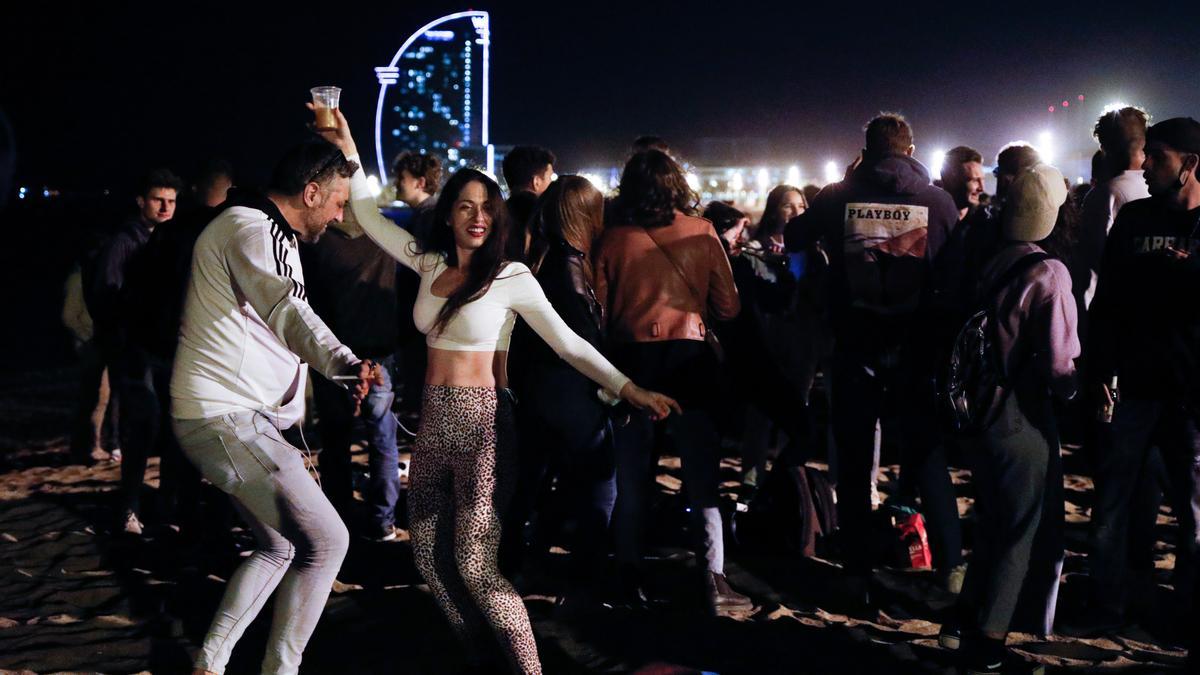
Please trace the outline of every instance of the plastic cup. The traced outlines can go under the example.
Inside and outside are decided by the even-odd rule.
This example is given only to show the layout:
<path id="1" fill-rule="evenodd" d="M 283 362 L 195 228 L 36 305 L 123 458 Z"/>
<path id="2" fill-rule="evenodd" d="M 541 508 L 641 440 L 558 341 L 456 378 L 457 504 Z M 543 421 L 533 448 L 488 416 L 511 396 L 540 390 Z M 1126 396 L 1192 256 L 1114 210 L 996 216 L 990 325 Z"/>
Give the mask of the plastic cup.
<path id="1" fill-rule="evenodd" d="M 334 86 L 321 86 L 310 89 L 315 109 L 315 125 L 318 130 L 332 130 L 337 128 L 337 120 L 334 112 L 339 106 L 341 88 Z"/>

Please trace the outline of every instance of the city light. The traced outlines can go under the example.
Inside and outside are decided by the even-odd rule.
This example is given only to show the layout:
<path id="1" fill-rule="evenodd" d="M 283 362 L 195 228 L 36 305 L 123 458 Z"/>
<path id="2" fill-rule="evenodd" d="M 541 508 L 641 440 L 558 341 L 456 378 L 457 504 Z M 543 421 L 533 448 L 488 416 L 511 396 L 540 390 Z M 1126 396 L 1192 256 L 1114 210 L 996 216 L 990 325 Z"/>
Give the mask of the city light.
<path id="1" fill-rule="evenodd" d="M 766 192 L 770 187 L 770 179 L 768 170 L 765 168 L 759 168 L 756 177 L 756 182 L 759 192 Z"/>
<path id="2" fill-rule="evenodd" d="M 743 176 L 740 170 L 734 172 L 729 181 L 729 188 L 735 192 L 740 192 L 744 190 L 745 185 Z"/>
<path id="3" fill-rule="evenodd" d="M 788 168 L 786 176 L 786 183 L 790 185 L 800 187 L 801 179 L 800 167 L 796 165 L 793 165 Z"/>
<path id="4" fill-rule="evenodd" d="M 837 182 L 842 179 L 842 171 L 837 162 L 833 160 L 829 160 L 825 165 L 824 169 L 825 181 L 827 184 Z"/>
<path id="5" fill-rule="evenodd" d="M 378 198 L 382 192 L 382 188 L 379 179 L 373 175 L 367 175 L 367 183 L 370 194 L 374 198 Z"/>
<path id="6" fill-rule="evenodd" d="M 1038 136 L 1038 144 L 1037 148 L 1041 161 L 1047 164 L 1053 164 L 1055 160 L 1055 152 L 1054 141 L 1052 133 L 1048 131 L 1043 131 Z"/>
<path id="7" fill-rule="evenodd" d="M 607 181 L 599 175 L 594 173 L 584 173 L 580 175 L 591 183 L 597 190 L 603 194 L 606 194 L 609 190 Z"/>
<path id="8" fill-rule="evenodd" d="M 941 178 L 941 173 L 946 154 L 945 151 L 939 148 L 933 151 L 930 155 L 930 163 L 928 167 L 932 177 L 939 179 Z"/>
<path id="9" fill-rule="evenodd" d="M 686 180 L 689 188 L 695 191 L 699 191 L 701 188 L 700 179 L 696 174 L 692 172 L 688 172 L 686 175 Z"/>
<path id="10" fill-rule="evenodd" d="M 1102 114 L 1107 114 L 1113 112 L 1115 112 L 1127 107 L 1131 107 L 1130 104 L 1118 100 L 1105 105 L 1102 110 Z"/>

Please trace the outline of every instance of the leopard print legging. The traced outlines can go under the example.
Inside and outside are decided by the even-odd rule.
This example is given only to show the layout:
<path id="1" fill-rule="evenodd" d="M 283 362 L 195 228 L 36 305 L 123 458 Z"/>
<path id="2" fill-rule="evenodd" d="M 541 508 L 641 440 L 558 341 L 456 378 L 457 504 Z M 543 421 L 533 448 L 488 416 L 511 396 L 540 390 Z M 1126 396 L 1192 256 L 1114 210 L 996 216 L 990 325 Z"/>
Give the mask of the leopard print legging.
<path id="1" fill-rule="evenodd" d="M 497 554 L 501 533 L 500 514 L 505 512 L 515 484 L 515 431 L 511 395 L 491 388 L 428 385 L 424 387 L 420 427 L 413 451 L 409 494 L 410 528 L 416 564 L 473 662 L 484 658 L 479 648 L 488 629 L 496 636 L 515 673 L 542 673 L 531 625 L 521 597 L 498 570 Z"/>

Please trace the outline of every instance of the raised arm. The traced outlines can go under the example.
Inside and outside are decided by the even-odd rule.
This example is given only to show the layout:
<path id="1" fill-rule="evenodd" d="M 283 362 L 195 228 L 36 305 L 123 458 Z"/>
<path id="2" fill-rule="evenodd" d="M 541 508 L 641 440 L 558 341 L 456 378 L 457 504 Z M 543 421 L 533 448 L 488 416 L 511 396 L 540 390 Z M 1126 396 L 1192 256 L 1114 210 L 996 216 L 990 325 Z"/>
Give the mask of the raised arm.
<path id="1" fill-rule="evenodd" d="M 345 222 L 334 225 L 352 237 L 356 237 L 365 232 L 374 242 L 402 264 L 420 273 L 419 262 L 421 256 L 413 235 L 385 217 L 380 212 L 370 191 L 361 159 L 349 130 L 348 123 L 339 109 L 334 109 L 339 124 L 337 129 L 317 132 L 324 138 L 338 147 L 348 159 L 357 163 L 360 167 L 351 178 L 351 209 L 354 222 Z"/>

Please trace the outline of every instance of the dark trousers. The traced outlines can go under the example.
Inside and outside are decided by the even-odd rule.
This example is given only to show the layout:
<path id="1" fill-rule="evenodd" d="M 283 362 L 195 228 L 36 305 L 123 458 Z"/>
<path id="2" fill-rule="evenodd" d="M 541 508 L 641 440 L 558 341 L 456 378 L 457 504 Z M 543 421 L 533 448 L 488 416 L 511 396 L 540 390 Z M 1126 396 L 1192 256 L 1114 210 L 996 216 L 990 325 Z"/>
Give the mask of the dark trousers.
<path id="1" fill-rule="evenodd" d="M 108 425 L 111 442 L 114 447 L 118 446 L 119 434 L 116 387 L 111 384 L 106 371 L 107 364 L 93 340 L 78 345 L 80 382 L 70 441 L 70 454 L 74 461 L 87 461 L 93 450 L 103 448 L 103 426 Z"/>
<path id="2" fill-rule="evenodd" d="M 1138 494 L 1145 489 L 1146 476 L 1156 467 L 1152 446 L 1157 446 L 1172 484 L 1166 492 L 1179 524 L 1175 571 L 1175 585 L 1182 602 L 1186 604 L 1195 581 L 1196 550 L 1200 535 L 1200 416 L 1181 402 L 1156 401 L 1126 398 L 1117 403 L 1111 424 L 1101 429 L 1098 435 L 1095 504 L 1092 511 L 1093 527 L 1091 538 L 1091 571 L 1095 589 L 1093 603 L 1110 618 L 1119 618 L 1124 612 L 1127 562 L 1131 536 L 1129 524 L 1132 513 L 1145 513 L 1146 507 L 1135 508 L 1136 502 L 1148 500 Z"/>
<path id="3" fill-rule="evenodd" d="M 839 527 L 846 545 L 847 568 L 851 573 L 864 574 L 870 571 L 874 556 L 870 532 L 871 490 L 875 470 L 874 457 L 876 423 L 882 421 L 884 435 L 898 437 L 901 442 L 901 473 L 906 483 L 915 486 L 921 497 L 921 510 L 927 524 L 935 566 L 942 570 L 962 563 L 961 531 L 954 491 L 947 469 L 945 447 L 936 433 L 931 380 L 922 378 L 917 368 L 901 369 L 898 354 L 866 355 L 839 350 L 834 357 L 833 371 L 832 420 L 834 438 L 838 451 L 837 478 Z"/>
<path id="4" fill-rule="evenodd" d="M 199 498 L 200 476 L 192 464 L 185 459 L 175 438 L 170 417 L 170 394 L 171 362 L 128 346 L 127 352 L 116 359 L 120 396 L 120 431 L 123 457 L 121 467 L 121 490 L 124 508 L 139 513 L 141 504 L 141 494 L 148 458 L 156 452 L 160 457 L 160 514 L 165 520 L 178 516 L 188 518 L 195 515 Z"/>
<path id="5" fill-rule="evenodd" d="M 571 557 L 569 566 L 570 588 L 582 590 L 595 588 L 601 580 L 608 549 L 608 535 L 617 493 L 612 425 L 604 421 L 597 429 L 588 429 L 594 415 L 564 415 L 555 421 L 540 412 L 546 407 L 531 399 L 539 396 L 554 397 L 560 392 L 544 391 L 518 398 L 516 409 L 518 440 L 518 475 L 516 492 L 505 516 L 500 553 L 502 572 L 510 575 L 520 571 L 526 546 L 525 526 L 532 518 L 538 522 L 571 520 L 574 528 L 570 543 Z M 548 501 L 550 484 L 556 481 L 553 501 Z M 561 515 L 555 515 L 556 507 L 564 509 Z"/>
<path id="6" fill-rule="evenodd" d="M 708 345 L 702 341 L 678 340 L 658 342 L 625 344 L 614 350 L 614 362 L 640 386 L 667 394 L 677 399 L 685 412 L 680 415 L 672 414 L 663 425 L 682 461 L 684 486 L 688 497 L 698 556 L 703 560 L 708 571 L 723 573 L 724 555 L 722 522 L 719 507 L 719 436 L 714 421 L 715 412 L 713 404 L 719 385 L 717 364 Z M 655 484 L 656 462 L 654 423 L 644 414 L 635 413 L 628 424 L 618 430 L 616 436 L 616 456 L 618 495 L 614 519 L 618 562 L 636 565 L 642 553 L 642 527 Z"/>
<path id="7" fill-rule="evenodd" d="M 367 432 L 369 478 L 365 498 L 371 525 L 383 528 L 394 524 L 396 506 L 400 491 L 400 480 L 398 472 L 399 455 L 396 441 L 397 423 L 391 409 L 394 396 L 391 379 L 392 358 L 378 359 L 384 380 L 382 385 L 373 384 L 359 407 L 361 419 Z M 315 401 L 320 415 L 318 428 L 322 443 L 320 462 L 323 489 L 332 504 L 341 512 L 353 501 L 350 449 L 355 421 L 355 404 L 349 391 L 339 383 L 334 383 L 312 370 Z"/>
<path id="8" fill-rule="evenodd" d="M 1057 428 L 1045 393 L 1041 394 L 1041 402 L 1027 405 L 1035 411 L 1028 414 L 1016 395 L 1009 396 L 996 423 L 971 443 L 972 473 L 975 492 L 976 542 L 956 610 L 965 628 L 1005 634 L 1011 629 L 1045 635 L 1052 631 L 1064 550 L 1064 500 L 1062 466 Z"/>

